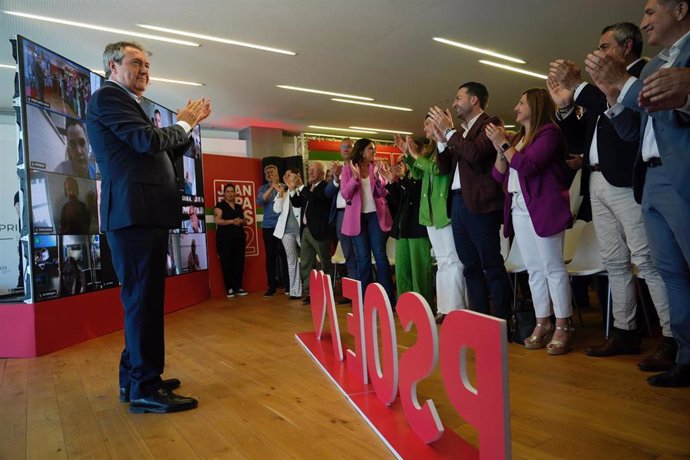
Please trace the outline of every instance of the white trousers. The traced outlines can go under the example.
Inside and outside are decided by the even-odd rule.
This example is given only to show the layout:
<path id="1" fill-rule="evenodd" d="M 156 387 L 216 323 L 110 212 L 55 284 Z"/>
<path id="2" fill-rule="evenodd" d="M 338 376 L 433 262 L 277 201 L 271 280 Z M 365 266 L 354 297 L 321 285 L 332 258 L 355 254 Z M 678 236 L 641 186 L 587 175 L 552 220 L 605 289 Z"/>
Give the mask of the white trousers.
<path id="1" fill-rule="evenodd" d="M 289 290 L 289 296 L 298 297 L 302 295 L 302 283 L 301 279 L 299 258 L 300 252 L 300 233 L 295 233 L 293 234 L 284 234 L 281 240 L 285 249 L 287 261 L 289 280 L 290 285 Z"/>
<path id="2" fill-rule="evenodd" d="M 647 237 L 641 214 L 641 206 L 635 202 L 632 188 L 614 187 L 608 183 L 601 172 L 592 172 L 590 176 L 590 192 L 593 222 L 602 260 L 607 270 L 611 292 L 614 327 L 624 330 L 636 330 L 636 295 L 633 282 L 633 264 L 638 267 L 640 277 L 645 280 L 658 315 L 664 337 L 671 337 L 669 305 L 665 284 L 652 263 Z"/>
<path id="3" fill-rule="evenodd" d="M 563 257 L 564 231 L 548 237 L 541 237 L 537 235 L 529 215 L 520 196 L 518 205 L 514 194 L 512 213 L 512 217 L 516 240 L 529 275 L 529 284 L 536 316 L 542 318 L 551 316 L 551 304 L 556 318 L 566 318 L 572 316 L 571 291 L 569 277 L 566 270 Z"/>
<path id="4" fill-rule="evenodd" d="M 430 226 L 426 227 L 437 263 L 436 285 L 437 311 L 443 314 L 447 314 L 455 310 L 467 308 L 468 303 L 465 278 L 463 274 L 464 267 L 457 254 L 451 224 L 440 229 Z"/>

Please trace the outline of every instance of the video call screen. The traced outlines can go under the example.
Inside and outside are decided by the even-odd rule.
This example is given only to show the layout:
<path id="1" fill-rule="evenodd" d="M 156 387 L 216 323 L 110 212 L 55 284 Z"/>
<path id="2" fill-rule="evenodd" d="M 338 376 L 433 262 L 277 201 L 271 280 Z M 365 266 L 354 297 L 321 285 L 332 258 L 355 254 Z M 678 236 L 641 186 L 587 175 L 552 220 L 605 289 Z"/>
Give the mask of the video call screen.
<path id="1" fill-rule="evenodd" d="M 22 37 L 17 38 L 21 93 L 23 115 L 23 132 L 24 162 L 29 193 L 33 256 L 34 301 L 74 295 L 119 285 L 106 236 L 100 233 L 100 209 L 101 175 L 85 129 L 86 112 L 91 95 L 103 85 L 103 77 L 72 61 Z M 174 162 L 182 204 L 179 228 L 170 230 L 166 267 L 169 277 L 207 268 L 201 141 L 200 128 L 196 127 L 191 134 L 193 142 L 187 151 Z M 140 104 L 154 128 L 165 128 L 177 122 L 176 113 L 144 97 Z"/>

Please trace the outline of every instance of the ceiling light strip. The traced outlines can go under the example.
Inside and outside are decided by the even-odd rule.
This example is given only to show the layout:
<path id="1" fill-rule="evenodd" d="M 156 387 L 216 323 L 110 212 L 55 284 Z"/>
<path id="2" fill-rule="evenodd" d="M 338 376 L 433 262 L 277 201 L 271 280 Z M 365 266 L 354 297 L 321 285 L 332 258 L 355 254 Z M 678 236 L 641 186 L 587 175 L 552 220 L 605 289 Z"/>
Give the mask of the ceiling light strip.
<path id="1" fill-rule="evenodd" d="M 198 43 L 182 40 L 154 35 L 131 31 L 72 21 L 65 20 L 49 17 L 30 14 L 12 11 L 3 11 L 7 14 L 32 19 L 60 24 L 65 25 L 101 31 L 115 33 L 121 35 L 128 35 L 176 44 L 196 47 L 200 46 Z"/>
<path id="2" fill-rule="evenodd" d="M 157 31 L 210 41 L 218 42 L 220 43 L 245 47 L 265 51 L 287 55 L 294 56 L 298 54 L 292 51 L 269 47 L 261 45 L 218 37 L 191 32 L 157 26 L 145 24 L 138 24 L 139 27 Z"/>
<path id="3" fill-rule="evenodd" d="M 379 132 L 398 134 L 412 135 L 414 133 L 410 132 L 403 131 L 397 130 L 391 130 L 375 128 L 362 127 L 354 126 L 350 126 L 351 129 L 356 129 L 369 130 Z"/>
<path id="4" fill-rule="evenodd" d="M 484 49 L 458 42 L 439 37 L 433 37 L 434 41 L 457 47 L 479 53 L 521 64 L 527 64 L 527 62 L 521 59 L 494 52 L 490 50 Z"/>
<path id="5" fill-rule="evenodd" d="M 341 93 L 332 92 L 307 88 L 291 86 L 287 85 L 276 85 L 278 88 L 312 93 L 332 96 L 341 97 L 366 101 L 373 101 L 373 98 L 352 95 Z"/>
<path id="6" fill-rule="evenodd" d="M 362 105 L 367 106 L 381 108 L 394 110 L 411 112 L 413 110 L 409 108 L 394 106 L 380 104 L 376 104 L 367 102 L 363 102 L 351 100 L 342 99 L 338 98 L 331 98 L 331 100 L 339 102 Z"/>
<path id="7" fill-rule="evenodd" d="M 370 134 L 378 134 L 376 131 L 360 129 L 351 129 L 332 127 L 323 126 L 315 125 L 310 125 L 307 127 L 314 129 L 320 129 L 336 131 L 341 132 L 350 132 Z"/>
<path id="8" fill-rule="evenodd" d="M 545 80 L 547 79 L 547 75 L 545 75 L 514 67 L 486 60 L 479 60 L 480 63 L 496 67 L 514 72 L 519 73 L 538 78 Z"/>

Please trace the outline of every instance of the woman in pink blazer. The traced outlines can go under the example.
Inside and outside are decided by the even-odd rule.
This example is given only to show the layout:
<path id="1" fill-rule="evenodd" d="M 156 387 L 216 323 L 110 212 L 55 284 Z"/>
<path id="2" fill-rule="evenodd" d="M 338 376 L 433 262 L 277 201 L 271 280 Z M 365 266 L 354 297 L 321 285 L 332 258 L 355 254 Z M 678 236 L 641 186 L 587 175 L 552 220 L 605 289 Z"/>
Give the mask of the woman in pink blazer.
<path id="1" fill-rule="evenodd" d="M 358 275 L 364 289 L 372 280 L 371 254 L 373 253 L 377 271 L 377 280 L 383 287 L 392 303 L 395 299 L 390 267 L 386 253 L 386 243 L 392 224 L 392 218 L 385 199 L 387 192 L 384 181 L 378 177 L 378 167 L 375 163 L 376 145 L 371 139 L 362 138 L 357 141 L 353 147 L 349 163 L 343 167 L 341 179 L 341 193 L 346 202 L 341 233 L 353 237 L 358 261 Z"/>

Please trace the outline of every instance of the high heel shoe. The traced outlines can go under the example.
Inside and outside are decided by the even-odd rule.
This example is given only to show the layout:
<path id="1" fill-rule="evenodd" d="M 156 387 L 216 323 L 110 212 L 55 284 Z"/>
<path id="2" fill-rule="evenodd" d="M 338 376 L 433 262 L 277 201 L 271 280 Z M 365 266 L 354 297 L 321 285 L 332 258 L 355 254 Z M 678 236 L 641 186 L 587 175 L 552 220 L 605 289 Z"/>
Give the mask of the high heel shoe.
<path id="1" fill-rule="evenodd" d="M 546 346 L 547 342 L 548 344 L 554 332 L 553 323 L 547 323 L 543 324 L 538 322 L 536 325 L 535 332 L 539 328 L 546 332 L 542 335 L 538 335 L 533 332 L 529 337 L 524 340 L 524 345 L 526 349 L 540 349 Z"/>
<path id="2" fill-rule="evenodd" d="M 563 331 L 566 335 L 565 339 L 561 340 L 552 340 L 546 345 L 547 353 L 550 355 L 562 355 L 568 353 L 572 348 L 572 343 L 574 338 L 574 334 L 575 328 L 571 325 L 573 324 L 569 324 L 565 326 L 556 326 L 556 330 Z"/>

